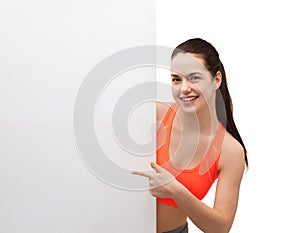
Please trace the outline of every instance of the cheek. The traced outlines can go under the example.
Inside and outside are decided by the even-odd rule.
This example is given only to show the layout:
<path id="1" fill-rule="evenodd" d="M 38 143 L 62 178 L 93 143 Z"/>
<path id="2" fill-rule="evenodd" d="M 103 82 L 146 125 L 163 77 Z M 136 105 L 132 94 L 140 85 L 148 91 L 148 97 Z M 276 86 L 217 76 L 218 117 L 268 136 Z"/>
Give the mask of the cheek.
<path id="1" fill-rule="evenodd" d="M 180 87 L 178 86 L 172 86 L 171 90 L 173 95 L 180 93 Z"/>
<path id="2" fill-rule="evenodd" d="M 196 87 L 196 89 L 198 93 L 206 98 L 209 98 L 213 92 L 214 90 L 213 86 L 211 84 L 207 83 L 200 83 L 202 84 L 197 84 Z"/>
<path id="3" fill-rule="evenodd" d="M 194 88 L 200 95 L 204 95 L 206 93 L 207 89 L 207 85 L 204 83 L 199 83 L 201 84 L 196 84 L 194 87 Z"/>

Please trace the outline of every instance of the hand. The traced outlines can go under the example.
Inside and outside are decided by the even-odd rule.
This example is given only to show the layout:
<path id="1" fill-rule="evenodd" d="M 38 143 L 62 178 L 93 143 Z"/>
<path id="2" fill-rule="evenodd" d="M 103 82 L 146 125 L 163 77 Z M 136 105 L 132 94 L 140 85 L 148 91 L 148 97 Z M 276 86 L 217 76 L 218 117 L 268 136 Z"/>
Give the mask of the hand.
<path id="1" fill-rule="evenodd" d="M 155 170 L 154 174 L 153 172 L 139 171 L 133 171 L 132 174 L 143 176 L 148 178 L 149 180 L 149 188 L 151 195 L 155 197 L 168 198 L 172 198 L 177 189 L 181 187 L 183 185 L 177 181 L 173 175 L 163 168 L 161 167 L 157 164 L 153 162 L 151 162 L 151 167 Z"/>

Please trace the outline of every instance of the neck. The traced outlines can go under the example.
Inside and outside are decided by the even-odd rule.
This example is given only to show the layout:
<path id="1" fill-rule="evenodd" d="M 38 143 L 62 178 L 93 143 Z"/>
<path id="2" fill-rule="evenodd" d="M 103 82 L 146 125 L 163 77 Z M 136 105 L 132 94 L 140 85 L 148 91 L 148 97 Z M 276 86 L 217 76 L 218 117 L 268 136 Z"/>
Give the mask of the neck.
<path id="1" fill-rule="evenodd" d="M 209 135 L 214 134 L 218 127 L 219 123 L 216 112 L 214 107 L 211 107 L 207 106 L 200 111 L 193 115 L 191 115 L 184 113 L 180 107 L 179 108 L 177 112 L 179 118 L 180 124 L 185 127 L 182 127 L 182 132 L 187 131 L 189 132 L 198 129 L 200 130 L 201 134 L 205 135 Z"/>

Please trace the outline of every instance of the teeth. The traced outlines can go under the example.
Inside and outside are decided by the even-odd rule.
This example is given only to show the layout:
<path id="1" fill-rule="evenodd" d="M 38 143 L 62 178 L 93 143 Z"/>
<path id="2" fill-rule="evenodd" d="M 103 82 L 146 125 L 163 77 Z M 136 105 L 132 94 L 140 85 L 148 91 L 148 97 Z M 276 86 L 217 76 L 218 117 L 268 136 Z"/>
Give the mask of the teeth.
<path id="1" fill-rule="evenodd" d="M 188 102 L 196 99 L 197 97 L 198 99 L 197 95 L 196 97 L 184 97 L 181 99 L 185 102 Z"/>

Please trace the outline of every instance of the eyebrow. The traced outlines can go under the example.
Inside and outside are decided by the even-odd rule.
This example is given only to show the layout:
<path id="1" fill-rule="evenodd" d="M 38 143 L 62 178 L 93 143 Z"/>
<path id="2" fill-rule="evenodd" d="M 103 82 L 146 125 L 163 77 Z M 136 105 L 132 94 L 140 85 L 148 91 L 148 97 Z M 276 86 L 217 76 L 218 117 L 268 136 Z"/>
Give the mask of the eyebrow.
<path id="1" fill-rule="evenodd" d="M 187 75 L 188 77 L 196 74 L 200 75 L 204 75 L 200 72 L 195 72 L 191 73 Z"/>
<path id="2" fill-rule="evenodd" d="M 179 75 L 175 74 L 171 74 L 171 77 L 175 77 L 176 78 L 181 77 Z"/>
<path id="3" fill-rule="evenodd" d="M 196 74 L 200 75 L 204 75 L 200 72 L 193 72 L 187 75 L 187 77 L 188 77 L 192 76 Z M 180 77 L 180 75 L 175 74 L 171 74 L 171 77 Z"/>

